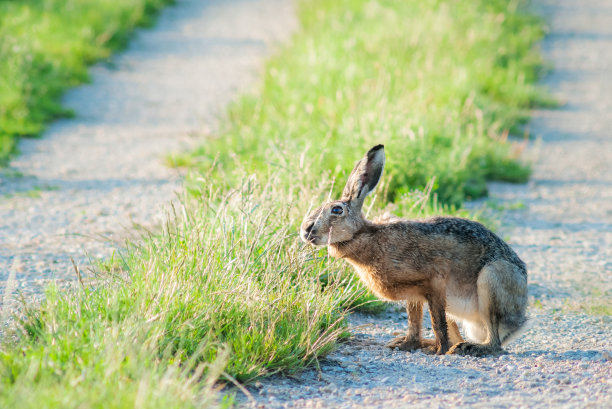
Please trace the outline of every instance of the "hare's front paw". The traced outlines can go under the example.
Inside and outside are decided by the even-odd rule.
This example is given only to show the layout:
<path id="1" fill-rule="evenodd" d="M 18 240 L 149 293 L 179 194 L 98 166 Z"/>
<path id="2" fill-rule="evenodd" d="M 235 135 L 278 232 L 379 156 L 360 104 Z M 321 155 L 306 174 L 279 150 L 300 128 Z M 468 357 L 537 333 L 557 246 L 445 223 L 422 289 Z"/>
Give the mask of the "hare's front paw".
<path id="1" fill-rule="evenodd" d="M 430 354 L 435 354 L 437 349 L 436 348 L 435 341 L 431 340 L 421 339 L 415 339 L 411 337 L 405 336 L 401 336 L 394 339 L 387 344 L 387 347 L 404 351 L 410 351 L 423 350 L 423 352 Z"/>
<path id="2" fill-rule="evenodd" d="M 468 355 L 478 357 L 490 355 L 502 355 L 507 353 L 500 347 L 495 348 L 488 345 L 485 345 L 467 342 L 462 342 L 456 344 L 449 349 L 448 354 Z"/>

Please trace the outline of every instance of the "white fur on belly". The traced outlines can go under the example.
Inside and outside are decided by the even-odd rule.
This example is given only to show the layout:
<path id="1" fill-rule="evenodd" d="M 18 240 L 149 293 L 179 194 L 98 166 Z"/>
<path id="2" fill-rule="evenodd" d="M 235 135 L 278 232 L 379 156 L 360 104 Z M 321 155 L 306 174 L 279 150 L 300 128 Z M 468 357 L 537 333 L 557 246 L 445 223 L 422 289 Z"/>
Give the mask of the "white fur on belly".
<path id="1" fill-rule="evenodd" d="M 487 340 L 488 332 L 486 328 L 481 324 L 475 322 L 463 321 L 463 329 L 464 327 L 466 337 L 472 342 L 483 343 Z"/>
<path id="2" fill-rule="evenodd" d="M 478 308 L 478 303 L 476 297 L 457 297 L 447 293 L 447 312 L 454 317 L 461 321 L 467 320 L 468 321 L 480 321 L 479 317 Z"/>
<path id="3" fill-rule="evenodd" d="M 482 325 L 479 314 L 477 297 L 458 297 L 448 294 L 447 295 L 447 313 L 458 322 L 461 322 L 465 332 L 466 337 L 471 341 L 481 343 L 485 341 L 488 335 L 486 328 Z"/>

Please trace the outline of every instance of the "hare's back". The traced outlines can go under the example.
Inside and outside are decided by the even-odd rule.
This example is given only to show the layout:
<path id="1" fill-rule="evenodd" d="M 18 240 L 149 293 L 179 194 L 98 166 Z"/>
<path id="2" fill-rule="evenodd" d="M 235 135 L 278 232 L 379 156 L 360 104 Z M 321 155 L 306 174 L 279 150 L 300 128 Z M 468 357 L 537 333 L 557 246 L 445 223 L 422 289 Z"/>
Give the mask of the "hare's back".
<path id="1" fill-rule="evenodd" d="M 427 235 L 437 235 L 450 236 L 457 241 L 461 243 L 482 249 L 482 264 L 501 259 L 506 260 L 524 269 L 525 265 L 515 252 L 511 249 L 509 245 L 493 232 L 480 223 L 467 219 L 455 217 L 433 217 L 417 222 L 414 226 Z"/>

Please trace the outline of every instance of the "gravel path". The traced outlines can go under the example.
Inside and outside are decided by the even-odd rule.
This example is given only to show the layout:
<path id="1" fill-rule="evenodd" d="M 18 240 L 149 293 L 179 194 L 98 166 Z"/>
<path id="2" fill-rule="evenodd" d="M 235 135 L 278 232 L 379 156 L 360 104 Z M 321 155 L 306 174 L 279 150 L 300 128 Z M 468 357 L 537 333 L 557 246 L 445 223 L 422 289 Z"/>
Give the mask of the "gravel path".
<path id="1" fill-rule="evenodd" d="M 208 129 L 214 129 L 217 117 L 239 90 L 243 91 L 257 80 L 263 56 L 269 53 L 271 46 L 286 39 L 297 25 L 291 0 L 178 0 L 176 5 L 167 8 L 162 14 L 155 28 L 138 32 L 127 50 L 114 57 L 110 63 L 97 65 L 92 70 L 92 83 L 67 92 L 64 104 L 75 111 L 76 118 L 57 121 L 50 126 L 41 139 L 23 139 L 18 147 L 23 154 L 14 159 L 9 169 L 0 170 L 0 306 L 7 279 L 15 273 L 17 289 L 28 295 L 39 295 L 43 285 L 51 279 L 76 280 L 70 257 L 83 268 L 93 258 L 107 257 L 133 229 L 134 223 L 148 227 L 159 225 L 164 214 L 162 207 L 174 198 L 180 187 L 180 173 L 165 166 L 163 155 L 189 146 Z"/>
<path id="2" fill-rule="evenodd" d="M 537 111 L 530 127 L 532 135 L 542 138 L 529 151 L 537 160 L 534 176 L 527 186 L 493 184 L 490 189 L 493 202 L 508 208 L 525 207 L 504 212 L 502 232 L 529 266 L 531 327 L 524 335 L 508 347 L 510 355 L 483 358 L 436 356 L 387 350 L 383 345 L 406 329 L 406 314 L 396 307 L 383 317 L 351 316 L 354 339 L 320 362 L 320 370 L 308 370 L 294 377 L 276 377 L 250 387 L 252 399 L 242 396 L 238 399 L 245 407 L 424 408 L 451 407 L 612 408 L 612 316 L 592 313 L 612 306 L 612 138 L 612 81 L 612 2 L 605 0 L 536 0 L 537 9 L 551 22 L 551 33 L 542 45 L 544 53 L 555 64 L 555 70 L 545 83 L 566 104 L 561 109 Z"/>

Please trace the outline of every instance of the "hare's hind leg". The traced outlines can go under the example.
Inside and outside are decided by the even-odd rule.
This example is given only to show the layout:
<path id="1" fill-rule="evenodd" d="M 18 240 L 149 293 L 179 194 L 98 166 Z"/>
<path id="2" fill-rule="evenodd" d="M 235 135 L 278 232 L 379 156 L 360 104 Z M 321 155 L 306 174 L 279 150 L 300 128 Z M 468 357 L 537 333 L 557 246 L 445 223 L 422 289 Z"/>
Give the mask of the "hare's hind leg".
<path id="1" fill-rule="evenodd" d="M 464 355 L 482 356 L 503 354 L 502 341 L 509 337 L 525 323 L 525 308 L 527 300 L 527 287 L 526 274 L 520 271 L 519 267 L 504 260 L 498 260 L 487 265 L 481 270 L 477 282 L 478 304 L 481 323 L 487 334 L 482 344 L 465 342 L 453 346 L 449 352 Z"/>
<path id="2" fill-rule="evenodd" d="M 420 349 L 431 350 L 435 353 L 435 346 L 436 344 L 434 340 L 421 339 L 421 332 L 423 317 L 423 301 L 407 301 L 406 309 L 408 314 L 408 331 L 406 335 L 397 337 L 387 344 L 387 347 L 407 351 L 415 351 Z"/>
<path id="3" fill-rule="evenodd" d="M 464 341 L 463 337 L 462 337 L 457 324 L 455 320 L 451 318 L 447 317 L 448 327 L 448 333 L 449 337 L 450 345 L 455 345 Z"/>

